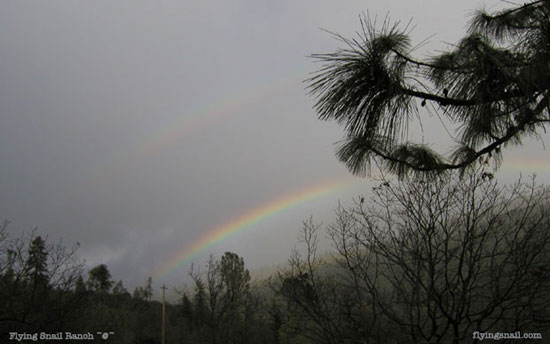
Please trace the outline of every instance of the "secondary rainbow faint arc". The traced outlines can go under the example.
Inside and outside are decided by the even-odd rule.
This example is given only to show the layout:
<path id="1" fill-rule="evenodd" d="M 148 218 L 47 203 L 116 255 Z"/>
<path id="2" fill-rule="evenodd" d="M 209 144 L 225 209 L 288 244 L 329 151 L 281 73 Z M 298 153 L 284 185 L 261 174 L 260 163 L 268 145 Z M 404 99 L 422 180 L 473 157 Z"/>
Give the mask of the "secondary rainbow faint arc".
<path id="1" fill-rule="evenodd" d="M 239 110 L 261 100 L 264 96 L 270 96 L 278 90 L 283 90 L 290 85 L 297 84 L 301 81 L 299 73 L 294 72 L 284 77 L 265 83 L 256 84 L 252 87 L 246 88 L 225 97 L 215 99 L 211 102 L 202 105 L 190 111 L 185 115 L 174 121 L 166 124 L 161 128 L 149 135 L 145 137 L 133 148 L 131 152 L 121 152 L 116 155 L 117 161 L 134 160 L 144 156 L 151 155 L 161 150 L 175 141 L 184 137 L 200 131 L 199 129 L 212 125 L 224 119 L 224 115 L 230 114 L 233 115 L 239 112 Z"/>
<path id="2" fill-rule="evenodd" d="M 269 82 L 256 83 L 251 87 L 247 87 L 223 97 L 214 98 L 210 102 L 202 104 L 195 108 L 187 111 L 175 120 L 167 123 L 138 140 L 132 147 L 112 151 L 104 162 L 99 164 L 90 171 L 86 185 L 94 185 L 100 183 L 102 179 L 111 174 L 119 172 L 130 163 L 158 153 L 178 140 L 188 137 L 200 132 L 204 128 L 222 121 L 228 117 L 238 114 L 240 109 L 248 107 L 257 102 L 280 91 L 287 89 L 291 85 L 301 83 L 300 72 L 294 72 Z M 78 188 L 76 192 L 80 193 L 85 192 Z"/>
<path id="3" fill-rule="evenodd" d="M 190 246 L 184 248 L 176 253 L 166 262 L 155 270 L 154 274 L 156 277 L 163 276 L 186 264 L 195 256 L 227 238 L 252 226 L 253 225 L 290 208 L 304 203 L 313 199 L 318 198 L 347 186 L 357 183 L 357 180 L 348 180 L 346 181 L 334 182 L 322 184 L 287 195 L 256 208 L 209 231 L 202 237 Z"/>

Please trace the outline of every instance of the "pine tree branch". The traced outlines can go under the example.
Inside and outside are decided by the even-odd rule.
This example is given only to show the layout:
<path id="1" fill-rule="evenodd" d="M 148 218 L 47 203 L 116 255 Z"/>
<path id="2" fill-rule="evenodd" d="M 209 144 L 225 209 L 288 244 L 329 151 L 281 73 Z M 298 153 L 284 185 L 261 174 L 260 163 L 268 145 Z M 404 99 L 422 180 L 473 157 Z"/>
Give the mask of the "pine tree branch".
<path id="1" fill-rule="evenodd" d="M 468 158 L 456 164 L 442 163 L 426 167 L 413 164 L 408 161 L 394 157 L 392 155 L 377 149 L 375 147 L 371 147 L 371 151 L 385 160 L 408 167 L 413 170 L 421 172 L 438 171 L 461 169 L 470 165 L 481 157 L 494 151 L 514 137 L 519 133 L 524 130 L 527 125 L 531 124 L 548 122 L 549 120 L 532 119 L 535 115 L 541 112 L 550 105 L 550 100 L 549 96 L 545 96 L 537 105 L 532 112 L 532 116 L 523 118 L 517 125 L 509 127 L 505 135 L 496 139 L 488 145 L 476 152 Z"/>

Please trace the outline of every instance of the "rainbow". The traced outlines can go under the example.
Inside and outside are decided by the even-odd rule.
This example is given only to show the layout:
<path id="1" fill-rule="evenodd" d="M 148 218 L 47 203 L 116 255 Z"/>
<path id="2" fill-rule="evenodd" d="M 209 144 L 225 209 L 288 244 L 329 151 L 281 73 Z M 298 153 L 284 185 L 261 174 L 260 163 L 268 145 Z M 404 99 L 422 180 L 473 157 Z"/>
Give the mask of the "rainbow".
<path id="1" fill-rule="evenodd" d="M 185 247 L 171 256 L 167 261 L 153 271 L 154 277 L 164 277 L 169 273 L 189 263 L 195 257 L 208 249 L 217 245 L 224 240 L 231 236 L 243 231 L 260 222 L 268 218 L 276 215 L 286 210 L 317 198 L 321 197 L 348 186 L 364 181 L 360 180 L 355 179 L 346 181 L 326 183 L 289 194 L 244 213 L 240 216 L 232 219 L 227 222 L 208 231 L 201 238 L 194 242 L 191 246 Z M 540 171 L 550 171 L 550 161 L 544 160 L 507 159 L 501 168 L 507 170 L 522 170 L 529 168 Z"/>
<path id="2" fill-rule="evenodd" d="M 237 114 L 244 109 L 262 101 L 267 96 L 271 96 L 276 92 L 284 90 L 290 85 L 295 84 L 299 84 L 300 80 L 296 75 L 292 74 L 291 76 L 283 78 L 261 85 L 256 85 L 236 93 L 223 97 L 217 99 L 211 103 L 204 104 L 197 108 L 190 111 L 174 122 L 168 124 L 145 139 L 135 148 L 133 153 L 134 157 L 152 155 L 166 147 L 183 138 L 188 137 L 199 132 L 206 127 L 210 126 L 228 117 L 227 114 Z"/>
<path id="3" fill-rule="evenodd" d="M 89 179 L 95 181 L 122 169 L 133 161 L 137 161 L 145 157 L 152 156 L 180 140 L 193 136 L 206 128 L 224 120 L 231 116 L 241 113 L 245 109 L 250 108 L 256 104 L 262 102 L 265 98 L 284 91 L 293 85 L 300 85 L 302 72 L 293 72 L 286 76 L 266 82 L 258 83 L 223 97 L 216 98 L 211 102 L 186 110 L 174 121 L 168 122 L 153 131 L 148 135 L 142 138 L 133 147 L 111 152 L 106 162 L 90 173 Z"/>
<path id="4" fill-rule="evenodd" d="M 237 233 L 241 232 L 266 219 L 291 208 L 331 193 L 343 188 L 361 182 L 356 179 L 339 182 L 332 182 L 319 185 L 286 195 L 276 200 L 267 203 L 225 223 L 213 229 L 206 232 L 204 236 L 191 245 L 180 250 L 154 271 L 153 276 L 158 277 L 166 276 L 169 273 L 186 264 L 194 257 L 208 249 L 218 244 L 227 238 Z"/>
<path id="5" fill-rule="evenodd" d="M 165 123 L 152 131 L 147 135 L 137 140 L 133 146 L 111 151 L 103 162 L 90 169 L 84 182 L 67 190 L 62 198 L 71 198 L 79 194 L 84 194 L 96 185 L 102 184 L 104 180 L 123 171 L 134 162 L 152 156 L 179 141 L 200 133 L 207 128 L 232 116 L 236 115 L 271 96 L 283 92 L 293 85 L 299 85 L 303 82 L 302 71 L 294 71 L 277 79 L 261 82 L 257 82 L 251 86 L 233 92 L 224 97 L 218 97 L 209 102 L 190 109 L 182 110 L 182 114 L 176 120 Z"/>
<path id="6" fill-rule="evenodd" d="M 535 159 L 517 158 L 512 159 L 503 159 L 502 169 L 506 171 L 514 171 L 537 172 L 550 172 L 550 159 Z"/>

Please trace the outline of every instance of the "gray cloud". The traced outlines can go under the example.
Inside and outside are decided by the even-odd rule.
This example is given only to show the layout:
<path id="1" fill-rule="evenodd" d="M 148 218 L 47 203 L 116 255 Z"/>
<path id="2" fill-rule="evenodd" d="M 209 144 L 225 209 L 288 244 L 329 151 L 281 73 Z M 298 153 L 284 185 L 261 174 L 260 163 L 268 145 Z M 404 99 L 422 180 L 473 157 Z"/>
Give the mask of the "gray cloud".
<path id="1" fill-rule="evenodd" d="M 50 237 L 83 244 L 80 253 L 91 264 L 108 263 L 115 278 L 135 283 L 145 279 L 153 269 L 183 247 L 189 246 L 207 231 L 265 203 L 304 188 L 332 180 L 349 179 L 349 173 L 334 159 L 334 142 L 340 139 L 343 131 L 334 124 L 317 121 L 302 81 L 319 66 L 305 56 L 317 52 L 329 52 L 341 45 L 319 27 L 351 36 L 359 28 L 358 16 L 363 10 L 382 20 L 388 12 L 391 18 L 405 22 L 412 18 L 414 39 L 417 43 L 435 33 L 431 43 L 422 49 L 443 48 L 441 41 L 453 42 L 464 33 L 466 11 L 477 7 L 479 2 L 403 1 L 250 1 L 106 1 L 78 2 L 53 0 L 45 2 L 4 1 L 0 15 L 0 217 L 11 220 L 14 232 L 36 226 Z M 313 203 L 317 208 L 303 206 L 274 217 L 212 249 L 214 253 L 234 248 L 255 266 L 284 261 L 295 240 L 302 219 L 312 215 L 328 221 L 338 197 L 348 199 L 363 190 L 359 188 L 338 193 Z M 181 273 L 168 277 L 174 284 L 182 278 Z M 169 132 L 178 133 L 166 141 Z"/>

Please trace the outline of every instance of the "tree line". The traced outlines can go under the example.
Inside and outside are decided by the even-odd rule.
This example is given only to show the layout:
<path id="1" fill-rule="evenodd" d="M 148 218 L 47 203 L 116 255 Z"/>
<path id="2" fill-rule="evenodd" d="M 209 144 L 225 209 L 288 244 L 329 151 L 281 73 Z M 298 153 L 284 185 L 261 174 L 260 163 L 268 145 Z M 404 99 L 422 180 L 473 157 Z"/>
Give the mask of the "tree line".
<path id="1" fill-rule="evenodd" d="M 550 275 L 547 263 L 550 259 L 550 189 L 531 180 L 500 187 L 491 173 L 477 171 L 463 175 L 413 176 L 398 180 L 381 179 L 373 189 L 371 197 L 360 197 L 349 207 L 337 206 L 334 222 L 323 229 L 333 245 L 329 252 L 320 251 L 318 237 L 322 228 L 311 220 L 305 222 L 302 229 L 301 244 L 277 273 L 264 280 L 252 280 L 243 258 L 229 251 L 219 258 L 212 257 L 202 269 L 191 268 L 192 286 L 180 290 L 178 302 L 166 305 L 166 343 L 475 343 L 473 332 L 550 334 Z M 161 330 L 161 303 L 152 299 L 152 278 L 129 294 L 121 281 L 114 282 L 107 266 L 102 264 L 92 268 L 84 276 L 84 265 L 76 255 L 77 246 L 67 248 L 62 243 L 52 244 L 35 232 L 20 238 L 10 238 L 5 222 L 0 231 L 0 327 L 5 341 L 9 332 L 21 333 L 70 331 L 76 333 L 111 331 L 117 343 L 159 343 Z"/>
<path id="2" fill-rule="evenodd" d="M 356 174 L 365 174 L 373 163 L 400 177 L 396 180 L 382 176 L 368 197 L 360 196 L 351 207 L 337 206 L 334 222 L 323 229 L 312 220 L 304 222 L 300 244 L 284 267 L 267 279 L 253 282 L 242 257 L 229 251 L 219 258 L 212 257 L 203 269 L 190 269 L 193 285 L 180 291 L 180 300 L 166 307 L 166 343 L 305 344 L 479 343 L 474 333 L 499 333 L 503 343 L 521 339 L 514 336 L 529 333 L 547 341 L 550 331 L 550 188 L 537 185 L 533 179 L 501 187 L 486 166 L 491 162 L 498 166 L 502 148 L 521 143 L 521 139 L 544 131 L 549 122 L 550 98 L 550 0 L 538 0 L 495 13 L 478 12 L 472 20 L 469 32 L 452 50 L 425 61 L 414 59 L 407 34 L 386 22 L 380 31 L 363 18 L 358 40 L 336 36 L 348 46 L 333 53 L 312 55 L 326 64 L 309 81 L 310 92 L 318 98 L 315 107 L 321 119 L 336 120 L 346 128 L 346 137 L 336 154 Z M 26 236 L 11 238 L 5 221 L 0 227 L 0 333 L 4 342 L 11 331 L 21 333 L 70 331 L 77 333 L 112 331 L 115 343 L 160 343 L 161 304 L 152 299 L 152 278 L 129 294 L 121 281 L 114 282 L 107 266 L 102 264 L 87 270 L 76 254 L 78 245 L 67 247 L 61 242 L 53 244 L 34 231 Z M 431 109 L 433 113 L 460 128 L 451 139 L 459 144 L 450 156 L 444 156 L 422 143 L 408 142 L 406 129 L 412 114 L 419 115 L 417 105 Z M 332 245 L 327 252 L 320 251 L 319 236 L 323 230 Z"/>

